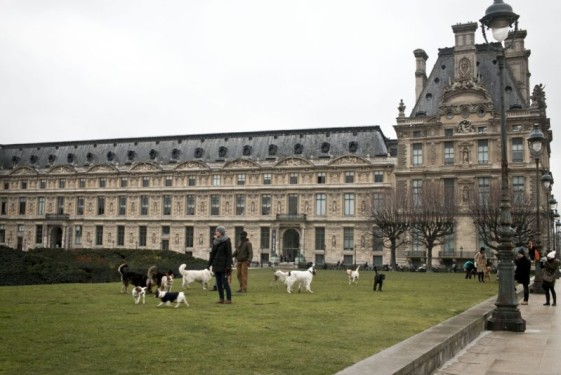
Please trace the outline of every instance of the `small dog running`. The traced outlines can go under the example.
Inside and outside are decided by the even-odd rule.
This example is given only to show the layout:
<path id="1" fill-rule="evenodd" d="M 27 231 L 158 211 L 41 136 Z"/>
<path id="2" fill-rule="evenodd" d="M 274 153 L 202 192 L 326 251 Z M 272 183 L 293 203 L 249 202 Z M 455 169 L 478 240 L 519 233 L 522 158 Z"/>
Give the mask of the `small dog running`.
<path id="1" fill-rule="evenodd" d="M 139 304 L 141 299 L 142 299 L 142 304 L 145 304 L 146 288 L 147 287 L 143 287 L 137 286 L 133 288 L 132 293 L 132 297 L 134 301 L 135 304 Z"/>
<path id="2" fill-rule="evenodd" d="M 181 303 L 184 303 L 188 308 L 189 306 L 184 292 L 166 292 L 156 289 L 155 297 L 161 299 L 161 303 L 156 306 L 159 307 L 165 304 L 170 306 L 172 302 L 176 302 L 175 308 L 179 307 Z"/>
<path id="3" fill-rule="evenodd" d="M 349 281 L 349 285 L 354 284 L 358 284 L 359 274 L 360 264 L 355 270 L 349 269 L 346 270 L 346 272 L 348 276 Z"/>
<path id="4" fill-rule="evenodd" d="M 281 270 L 273 270 L 273 279 L 271 283 L 270 287 L 276 286 L 278 289 L 279 284 L 282 283 L 286 284 L 286 280 L 290 272 L 286 272 Z"/>
<path id="5" fill-rule="evenodd" d="M 292 288 L 295 283 L 299 283 L 298 292 L 301 292 L 302 287 L 310 293 L 314 293 L 311 289 L 311 284 L 313 280 L 313 277 L 316 273 L 315 266 L 311 266 L 308 270 L 304 271 L 290 271 L 286 279 L 287 291 L 288 293 L 292 293 Z"/>
<path id="6" fill-rule="evenodd" d="M 383 274 L 378 274 L 377 268 L 374 265 L 374 272 L 375 272 L 373 289 L 375 292 L 378 288 L 379 291 L 382 291 L 383 283 L 385 279 L 385 275 Z"/>
<path id="7" fill-rule="evenodd" d="M 202 289 L 207 289 L 209 283 L 213 276 L 212 271 L 208 269 L 198 270 L 186 270 L 186 264 L 180 264 L 179 271 L 183 278 L 182 283 L 183 288 L 187 287 L 194 282 L 198 282 L 202 284 Z"/>

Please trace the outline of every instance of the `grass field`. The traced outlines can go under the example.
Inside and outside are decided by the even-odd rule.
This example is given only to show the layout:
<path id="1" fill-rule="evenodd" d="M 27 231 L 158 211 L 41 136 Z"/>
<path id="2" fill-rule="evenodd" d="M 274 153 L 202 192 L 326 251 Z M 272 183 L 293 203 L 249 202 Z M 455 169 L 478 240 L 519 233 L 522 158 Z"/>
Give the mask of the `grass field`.
<path id="1" fill-rule="evenodd" d="M 319 270 L 312 284 L 313 293 L 287 293 L 285 288 L 270 288 L 271 269 L 251 269 L 248 294 L 234 294 L 232 305 L 217 305 L 217 292 L 204 290 L 197 283 L 185 292 L 191 307 L 156 307 L 158 301 L 150 294 L 145 305 L 135 305 L 130 295 L 121 294 L 119 283 L 95 284 L 68 284 L 0 287 L 0 373 L 5 374 L 232 374 L 331 374 L 396 343 L 416 334 L 498 293 L 497 282 L 481 284 L 473 280 L 465 280 L 463 274 L 441 273 L 405 273 L 387 272 L 383 292 L 372 292 L 372 272 L 363 271 L 358 285 L 349 286 L 344 271 Z M 174 290 L 181 290 L 180 279 L 175 279 Z M 234 280 L 232 290 L 238 289 Z"/>

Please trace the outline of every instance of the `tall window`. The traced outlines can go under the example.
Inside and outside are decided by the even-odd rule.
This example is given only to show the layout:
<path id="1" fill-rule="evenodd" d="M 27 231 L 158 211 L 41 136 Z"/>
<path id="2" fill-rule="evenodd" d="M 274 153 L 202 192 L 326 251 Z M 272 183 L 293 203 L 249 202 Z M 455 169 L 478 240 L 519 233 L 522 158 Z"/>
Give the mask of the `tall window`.
<path id="1" fill-rule="evenodd" d="M 104 215 L 105 213 L 105 198 L 104 196 L 100 196 L 98 197 L 97 198 L 97 215 Z"/>
<path id="2" fill-rule="evenodd" d="M 64 189 L 66 185 L 66 180 L 64 179 L 59 179 L 59 187 L 60 189 Z"/>
<path id="3" fill-rule="evenodd" d="M 8 200 L 6 197 L 2 197 L 1 199 L 0 214 L 3 215 L 7 215 Z M 43 205 L 43 214 L 44 212 L 44 204 Z M 44 203 L 44 198 L 43 197 L 43 201 Z M 41 199 L 40 197 L 39 199 Z M 39 215 L 39 212 L 38 213 Z"/>
<path id="4" fill-rule="evenodd" d="M 236 204 L 236 214 L 237 216 L 241 216 L 244 215 L 245 207 L 245 195 L 238 194 L 235 196 Z"/>
<path id="5" fill-rule="evenodd" d="M 164 200 L 162 201 L 163 207 L 163 215 L 171 215 L 172 205 L 172 199 L 171 195 L 164 195 L 162 199 Z"/>
<path id="6" fill-rule="evenodd" d="M 39 182 L 39 188 L 42 189 L 46 189 L 47 183 L 46 179 L 40 179 Z"/>
<path id="7" fill-rule="evenodd" d="M 188 178 L 188 186 L 196 186 L 196 176 L 194 175 L 189 175 Z"/>
<path id="8" fill-rule="evenodd" d="M 79 188 L 86 188 L 86 179 L 84 178 L 80 178 L 79 181 Z"/>
<path id="9" fill-rule="evenodd" d="M 165 179 L 165 185 L 166 187 L 170 187 L 173 186 L 173 177 L 171 176 L 166 176 Z"/>
<path id="10" fill-rule="evenodd" d="M 82 241 L 82 227 L 81 225 L 77 225 L 75 226 L 74 235 L 74 240 L 76 245 L 81 245 Z"/>
<path id="11" fill-rule="evenodd" d="M 487 164 L 489 161 L 489 155 L 488 140 L 479 140 L 478 143 L 478 163 L 481 164 Z"/>
<path id="12" fill-rule="evenodd" d="M 524 143 L 522 138 L 513 138 L 512 141 L 512 162 L 523 162 L 524 154 Z"/>
<path id="13" fill-rule="evenodd" d="M 57 214 L 64 214 L 64 200 L 65 202 L 64 196 L 57 196 L 56 201 L 57 210 Z"/>
<path id="14" fill-rule="evenodd" d="M 520 176 L 513 176 L 512 181 L 513 199 L 514 203 L 523 203 L 525 199 L 524 177 Z"/>
<path id="15" fill-rule="evenodd" d="M 120 180 L 120 186 L 121 188 L 125 188 L 128 187 L 128 178 L 126 177 L 122 177 Z"/>
<path id="16" fill-rule="evenodd" d="M 27 181 L 21 181 L 20 187 L 24 190 L 27 189 L 28 184 Z"/>
<path id="17" fill-rule="evenodd" d="M 192 216 L 190 215 L 195 215 L 196 199 L 195 195 L 187 195 L 186 198 L 186 215 Z"/>
<path id="18" fill-rule="evenodd" d="M 325 244 L 326 240 L 325 239 L 325 228 L 323 227 L 316 227 L 315 230 L 315 250 L 325 250 L 326 245 Z"/>
<path id="19" fill-rule="evenodd" d="M 324 172 L 318 172 L 317 175 L 317 183 L 320 184 L 325 184 L 326 182 L 326 173 Z"/>
<path id="20" fill-rule="evenodd" d="M 445 207 L 449 209 L 453 208 L 455 205 L 455 180 L 452 178 L 445 178 L 444 181 L 444 199 Z"/>
<path id="21" fill-rule="evenodd" d="M 218 195 L 211 195 L 210 200 L 211 211 L 210 214 L 216 216 L 216 215 L 220 215 L 220 196 Z"/>
<path id="22" fill-rule="evenodd" d="M 141 195 L 140 200 L 140 215 L 146 216 L 147 214 L 148 216 L 149 206 L 149 199 L 148 195 Z"/>
<path id="23" fill-rule="evenodd" d="M 412 157 L 412 162 L 413 166 L 419 166 L 423 165 L 423 148 L 421 143 L 415 143 L 411 146 L 413 146 Z"/>
<path id="24" fill-rule="evenodd" d="M 21 215 L 25 215 L 26 213 L 26 198 L 24 197 L 20 197 L 19 200 L 19 214 Z"/>
<path id="25" fill-rule="evenodd" d="M 374 182 L 379 183 L 383 183 L 384 181 L 384 172 L 380 171 L 375 171 L 374 174 Z"/>
<path id="26" fill-rule="evenodd" d="M 345 227 L 347 228 L 343 228 L 343 244 L 344 250 L 353 250 L 354 248 L 354 228 L 353 228 Z"/>
<path id="27" fill-rule="evenodd" d="M 43 242 L 43 225 L 36 225 L 36 230 L 35 243 L 38 244 L 42 244 Z"/>
<path id="28" fill-rule="evenodd" d="M 270 215 L 271 211 L 271 195 L 269 194 L 262 194 L 261 197 L 261 214 L 264 215 Z"/>
<path id="29" fill-rule="evenodd" d="M 145 226 L 139 226 L 139 227 L 138 246 L 145 247 L 147 243 L 147 227 Z"/>
<path id="30" fill-rule="evenodd" d="M 103 226 L 99 225 L 97 225 L 95 234 L 96 232 L 95 244 L 98 246 L 102 246 L 103 244 Z"/>
<path id="31" fill-rule="evenodd" d="M 354 183 L 355 177 L 355 173 L 352 171 L 347 171 L 349 172 L 345 172 L 345 183 Z"/>
<path id="32" fill-rule="evenodd" d="M 270 228 L 268 227 L 261 227 L 260 230 L 260 245 L 261 249 L 270 249 L 270 240 L 271 242 L 270 235 Z"/>
<path id="33" fill-rule="evenodd" d="M 125 227 L 126 226 L 120 225 L 118 226 L 117 227 L 117 246 L 124 246 L 125 244 Z"/>
<path id="34" fill-rule="evenodd" d="M 478 179 L 477 177 L 478 185 L 478 196 L 479 204 L 483 205 L 487 205 L 489 201 L 490 195 L 490 187 L 489 178 L 487 177 L 479 177 Z"/>
<path id="35" fill-rule="evenodd" d="M 142 187 L 149 187 L 150 185 L 150 178 L 146 176 L 144 177 L 142 177 Z"/>
<path id="36" fill-rule="evenodd" d="M 327 212 L 327 208 L 326 195 L 325 193 L 318 193 L 317 195 L 316 193 L 315 206 L 315 215 L 318 216 L 325 216 Z"/>
<path id="37" fill-rule="evenodd" d="M 105 177 L 100 177 L 99 180 L 99 187 L 101 188 L 105 188 L 106 186 L 107 181 Z"/>
<path id="38" fill-rule="evenodd" d="M 297 215 L 298 213 L 298 194 L 288 194 L 288 214 L 291 215 Z"/>
<path id="39" fill-rule="evenodd" d="M 40 197 L 38 198 L 37 211 L 37 215 L 45 215 L 45 208 L 46 198 L 44 197 Z"/>
<path id="40" fill-rule="evenodd" d="M 384 195 L 381 193 L 372 193 L 372 205 L 374 209 L 379 209 L 383 207 L 384 201 Z"/>
<path id="41" fill-rule="evenodd" d="M 186 226 L 185 229 L 185 247 L 188 248 L 193 248 L 194 246 L 194 227 L 192 226 Z"/>
<path id="42" fill-rule="evenodd" d="M 84 215 L 84 211 L 85 199 L 84 197 L 77 197 L 76 208 L 76 215 Z"/>
<path id="43" fill-rule="evenodd" d="M 447 165 L 453 165 L 455 156 L 454 153 L 454 142 L 450 141 L 446 141 L 448 142 L 444 142 L 444 164 Z"/>
<path id="44" fill-rule="evenodd" d="M 126 215 L 126 208 L 127 200 L 127 196 L 119 196 L 118 200 L 119 202 L 118 214 L 122 216 Z"/>
<path id="45" fill-rule="evenodd" d="M 220 186 L 221 184 L 221 176 L 219 175 L 213 175 L 212 178 L 212 185 L 215 186 Z"/>
<path id="46" fill-rule="evenodd" d="M 422 204 L 422 180 L 420 179 L 415 179 L 413 180 L 412 181 L 412 192 L 413 204 L 415 208 L 419 208 Z"/>
<path id="47" fill-rule="evenodd" d="M 298 173 L 291 173 L 289 177 L 289 183 L 292 184 L 298 184 Z"/>
<path id="48" fill-rule="evenodd" d="M 264 173 L 263 176 L 263 184 L 266 185 L 270 185 L 272 182 L 272 177 L 271 173 Z"/>
<path id="49" fill-rule="evenodd" d="M 246 178 L 245 174 L 238 174 L 237 177 L 237 185 L 245 185 L 245 182 Z"/>
<path id="50" fill-rule="evenodd" d="M 344 203 L 343 201 L 344 211 L 344 215 L 347 216 L 354 216 L 355 214 L 355 194 L 353 193 L 346 193 L 343 195 Z"/>
<path id="51" fill-rule="evenodd" d="M 6 242 L 5 231 L 5 226 L 4 224 L 0 224 L 0 243 L 4 243 Z"/>
<path id="52" fill-rule="evenodd" d="M 443 250 L 445 254 L 449 255 L 453 255 L 455 250 L 455 236 L 453 232 L 452 234 L 447 235 L 444 239 Z"/>

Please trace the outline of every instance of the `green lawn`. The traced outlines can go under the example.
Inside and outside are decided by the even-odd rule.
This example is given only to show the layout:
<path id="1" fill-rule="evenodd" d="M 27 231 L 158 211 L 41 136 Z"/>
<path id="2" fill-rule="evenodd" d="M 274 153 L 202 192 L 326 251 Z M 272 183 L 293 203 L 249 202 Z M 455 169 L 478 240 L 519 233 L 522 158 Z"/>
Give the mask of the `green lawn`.
<path id="1" fill-rule="evenodd" d="M 349 286 L 344 271 L 319 270 L 312 284 L 313 293 L 287 293 L 285 288 L 270 288 L 271 269 L 251 269 L 248 294 L 234 294 L 232 305 L 217 305 L 217 292 L 202 290 L 198 283 L 186 291 L 190 307 L 156 307 L 158 301 L 150 294 L 145 305 L 134 305 L 131 295 L 120 294 L 120 284 L 68 284 L 0 287 L 0 373 L 5 374 L 209 374 L 331 374 L 463 311 L 496 294 L 499 290 L 496 282 L 482 284 L 472 280 L 465 280 L 463 274 L 439 273 L 387 273 L 383 292 L 372 292 L 372 272 L 362 271 L 359 285 Z M 181 290 L 180 279 L 175 279 L 174 290 Z M 234 280 L 232 290 L 238 289 Z"/>

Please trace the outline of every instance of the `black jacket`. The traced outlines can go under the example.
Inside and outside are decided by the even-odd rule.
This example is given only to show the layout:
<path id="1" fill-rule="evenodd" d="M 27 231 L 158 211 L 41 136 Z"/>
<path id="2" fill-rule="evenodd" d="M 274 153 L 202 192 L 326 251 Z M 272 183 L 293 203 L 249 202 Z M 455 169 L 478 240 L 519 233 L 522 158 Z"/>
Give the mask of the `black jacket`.
<path id="1" fill-rule="evenodd" d="M 530 280 L 530 276 L 531 264 L 530 260 L 525 256 L 521 256 L 515 260 L 516 265 L 515 276 L 516 281 L 522 284 L 529 284 Z"/>
<path id="2" fill-rule="evenodd" d="M 217 243 L 216 239 L 211 251 L 210 258 L 208 263 L 208 267 L 212 267 L 212 272 L 224 272 L 228 269 L 231 269 L 233 265 L 232 254 L 232 250 L 230 238 L 226 238 L 224 241 L 219 242 Z"/>

